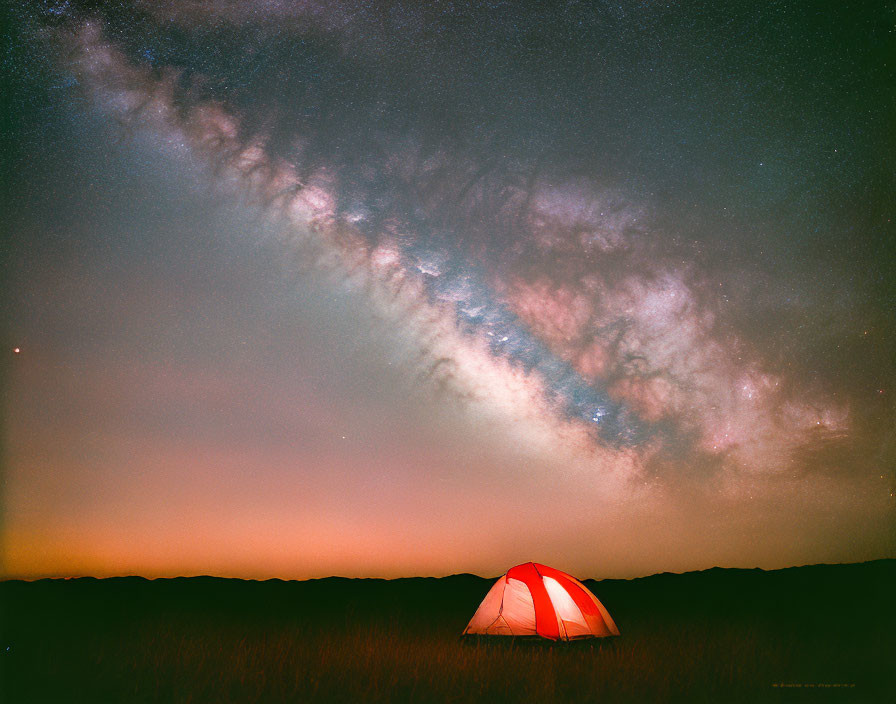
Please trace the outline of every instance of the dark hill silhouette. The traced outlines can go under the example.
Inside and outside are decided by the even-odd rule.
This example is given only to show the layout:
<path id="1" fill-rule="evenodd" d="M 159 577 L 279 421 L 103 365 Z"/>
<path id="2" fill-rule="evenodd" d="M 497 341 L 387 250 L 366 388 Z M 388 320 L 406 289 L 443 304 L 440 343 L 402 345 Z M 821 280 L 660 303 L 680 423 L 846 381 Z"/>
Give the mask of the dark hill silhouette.
<path id="1" fill-rule="evenodd" d="M 335 577 L 303 581 L 226 579 L 207 576 L 151 580 L 140 577 L 15 580 L 0 582 L 2 675 L 9 701 L 373 701 L 522 701 L 539 693 L 538 699 L 630 701 L 774 701 L 794 694 L 783 685 L 805 685 L 799 689 L 831 687 L 839 701 L 884 701 L 896 691 L 892 670 L 896 625 L 892 604 L 896 559 L 856 564 L 817 565 L 774 570 L 717 568 L 681 574 L 666 573 L 634 579 L 585 580 L 619 624 L 622 637 L 588 644 L 538 643 L 534 649 L 500 638 L 473 644 L 458 637 L 494 580 L 463 573 L 442 578 L 354 579 Z"/>
<path id="2" fill-rule="evenodd" d="M 42 579 L 32 581 L 8 580 L 0 583 L 6 618 L 13 622 L 26 613 L 30 620 L 52 612 L 54 619 L 160 611 L 189 614 L 226 613 L 233 616 L 311 619 L 340 612 L 361 618 L 366 610 L 424 616 L 434 609 L 445 615 L 458 613 L 457 630 L 461 630 L 495 579 L 468 574 L 458 574 L 440 578 L 424 577 L 389 579 L 332 577 L 306 580 L 249 580 L 204 576 L 148 579 L 141 577 Z M 736 618 L 745 615 L 801 615 L 810 620 L 817 609 L 835 609 L 854 618 L 869 612 L 875 620 L 892 618 L 890 609 L 875 611 L 889 603 L 896 581 L 896 559 L 883 559 L 864 563 L 802 566 L 776 570 L 719 568 L 683 573 L 663 573 L 632 579 L 583 580 L 619 621 L 638 620 L 643 612 L 665 611 L 680 617 Z"/>

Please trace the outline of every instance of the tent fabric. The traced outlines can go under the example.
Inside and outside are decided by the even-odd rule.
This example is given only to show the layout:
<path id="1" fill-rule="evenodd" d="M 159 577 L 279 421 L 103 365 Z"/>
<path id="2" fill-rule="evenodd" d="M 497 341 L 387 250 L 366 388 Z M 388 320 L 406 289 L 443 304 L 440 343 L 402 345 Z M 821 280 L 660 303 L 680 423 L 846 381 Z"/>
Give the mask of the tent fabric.
<path id="1" fill-rule="evenodd" d="M 512 580 L 519 580 L 530 593 L 535 607 L 535 629 L 538 635 L 553 639 L 558 639 L 559 635 L 556 613 L 552 602 L 543 583 L 542 579 L 534 564 L 530 562 L 515 567 L 508 571 L 507 575 L 508 583 Z M 507 609 L 512 613 L 514 604 L 510 602 Z"/>
<path id="2" fill-rule="evenodd" d="M 568 592 L 580 610 L 592 632 L 598 636 L 619 635 L 618 629 L 606 609 L 592 593 L 577 579 L 561 571 L 542 565 L 538 565 L 540 572 L 547 577 L 555 579 L 563 585 L 568 585 Z"/>
<path id="3" fill-rule="evenodd" d="M 619 635 L 618 628 L 603 605 L 580 581 L 561 571 L 536 563 L 529 562 L 513 567 L 493 585 L 464 631 L 464 635 L 490 635 L 539 636 L 553 640 L 566 640 Z"/>
<path id="4" fill-rule="evenodd" d="M 506 576 L 502 576 L 492 587 L 471 620 L 467 628 L 475 632 L 484 632 L 490 628 L 493 628 L 495 623 L 498 619 L 497 615 L 500 614 L 502 601 L 506 582 Z"/>
<path id="5" fill-rule="evenodd" d="M 592 634 L 591 628 L 582 612 L 566 589 L 555 579 L 545 576 L 543 581 L 555 609 L 559 630 L 559 636 L 564 639 L 579 637 L 586 637 Z"/>
<path id="6" fill-rule="evenodd" d="M 537 612 L 533 597 L 526 584 L 521 581 L 508 577 L 503 594 L 501 615 L 509 628 L 514 635 L 535 635 L 537 631 Z"/>

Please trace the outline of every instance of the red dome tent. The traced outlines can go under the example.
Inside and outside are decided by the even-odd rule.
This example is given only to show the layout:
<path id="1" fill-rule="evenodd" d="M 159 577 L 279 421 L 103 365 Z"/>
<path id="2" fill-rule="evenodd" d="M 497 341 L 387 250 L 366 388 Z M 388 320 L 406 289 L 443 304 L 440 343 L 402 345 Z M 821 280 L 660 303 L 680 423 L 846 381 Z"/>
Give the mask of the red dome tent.
<path id="1" fill-rule="evenodd" d="M 610 615 L 597 598 L 577 579 L 561 571 L 536 563 L 529 562 L 512 568 L 495 583 L 482 602 L 465 630 L 463 635 L 539 636 L 553 640 L 568 640 L 594 637 L 619 636 L 619 631 Z"/>

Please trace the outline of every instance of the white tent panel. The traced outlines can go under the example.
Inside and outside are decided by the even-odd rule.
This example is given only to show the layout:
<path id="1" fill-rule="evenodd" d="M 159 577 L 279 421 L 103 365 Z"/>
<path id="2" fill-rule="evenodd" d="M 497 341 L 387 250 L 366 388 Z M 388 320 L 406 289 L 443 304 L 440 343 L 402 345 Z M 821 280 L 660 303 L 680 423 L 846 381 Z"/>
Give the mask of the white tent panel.
<path id="1" fill-rule="evenodd" d="M 592 631 L 581 611 L 567 591 L 561 584 L 551 577 L 544 576 L 543 582 L 556 612 L 560 633 L 568 638 L 591 635 Z"/>
<path id="2" fill-rule="evenodd" d="M 506 580 L 501 614 L 515 636 L 537 635 L 536 626 L 535 605 L 529 589 L 524 582 L 511 578 Z"/>
<path id="3" fill-rule="evenodd" d="M 467 634 L 483 634 L 487 633 L 489 628 L 496 620 L 500 614 L 501 604 L 504 592 L 506 577 L 502 576 L 492 587 L 480 605 L 464 632 Z"/>

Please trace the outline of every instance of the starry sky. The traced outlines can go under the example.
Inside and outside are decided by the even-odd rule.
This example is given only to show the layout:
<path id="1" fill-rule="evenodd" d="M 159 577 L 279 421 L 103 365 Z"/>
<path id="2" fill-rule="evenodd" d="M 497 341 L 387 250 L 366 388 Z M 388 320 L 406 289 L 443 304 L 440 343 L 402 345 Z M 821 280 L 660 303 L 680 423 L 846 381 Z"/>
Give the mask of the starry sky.
<path id="1" fill-rule="evenodd" d="M 896 557 L 896 107 L 896 6 L 891 2 L 476 2 L 212 0 L 44 1 L 3 9 L 2 212 L 3 575 L 11 577 L 208 574 L 254 578 L 495 574 L 531 559 L 586 577 L 621 577 L 722 566 L 766 568 Z"/>

